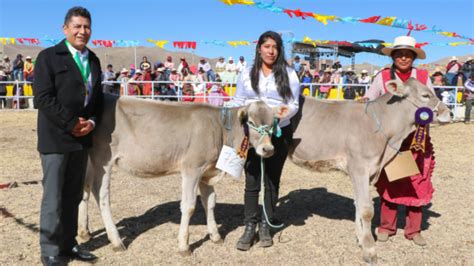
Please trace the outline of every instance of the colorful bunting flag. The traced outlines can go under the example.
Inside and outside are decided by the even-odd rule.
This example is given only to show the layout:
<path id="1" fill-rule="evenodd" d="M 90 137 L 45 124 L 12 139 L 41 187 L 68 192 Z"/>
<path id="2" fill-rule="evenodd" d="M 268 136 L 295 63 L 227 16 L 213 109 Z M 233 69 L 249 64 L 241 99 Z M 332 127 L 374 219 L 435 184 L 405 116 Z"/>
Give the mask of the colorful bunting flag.
<path id="1" fill-rule="evenodd" d="M 157 46 L 163 49 L 165 44 L 169 42 L 166 40 L 159 40 L 147 39 L 147 43 L 148 42 L 154 43 Z"/>
<path id="2" fill-rule="evenodd" d="M 380 16 L 374 16 L 364 19 L 359 20 L 360 22 L 369 23 L 375 23 L 382 17 Z"/>
<path id="3" fill-rule="evenodd" d="M 407 20 L 396 18 L 398 17 L 385 17 L 381 20 L 381 16 L 373 16 L 366 18 L 342 17 L 338 17 L 334 15 L 326 15 L 314 14 L 310 12 L 301 11 L 301 9 L 292 10 L 274 6 L 275 1 L 273 0 L 269 3 L 266 3 L 259 1 L 254 2 L 250 0 L 219 0 L 228 5 L 241 4 L 248 5 L 252 5 L 258 8 L 278 13 L 286 13 L 290 18 L 297 17 L 301 17 L 302 19 L 306 19 L 306 17 L 312 17 L 326 26 L 328 20 L 336 22 L 343 22 L 356 23 L 354 22 L 371 23 L 386 26 L 409 29 L 408 35 L 410 35 L 411 31 L 424 31 L 429 28 L 424 24 L 415 24 L 415 26 Z M 446 32 L 434 27 L 430 31 L 449 37 L 454 37 L 468 40 L 472 42 L 473 38 L 457 34 L 453 32 Z"/>
<path id="4" fill-rule="evenodd" d="M 93 45 L 103 47 L 113 47 L 113 44 L 116 42 L 112 40 L 92 40 Z"/>
<path id="5" fill-rule="evenodd" d="M 242 4 L 243 5 L 254 5 L 255 3 L 253 1 L 249 0 L 219 0 L 222 2 L 228 5 Z"/>
<path id="6" fill-rule="evenodd" d="M 336 18 L 336 16 L 332 15 L 324 15 L 316 14 L 312 14 L 314 18 L 318 21 L 322 23 L 326 26 L 328 24 L 327 21 L 327 20 L 334 21 Z"/>
<path id="7" fill-rule="evenodd" d="M 306 17 L 311 17 L 314 15 L 310 12 L 303 12 L 299 9 L 293 10 L 286 9 L 282 11 L 290 16 L 291 19 L 293 17 L 292 14 L 296 16 L 294 17 L 301 17 L 302 19 L 306 19 Z"/>
<path id="8" fill-rule="evenodd" d="M 376 24 L 388 26 L 391 26 L 396 18 L 397 17 L 386 17 L 382 19 L 377 22 L 376 23 Z"/>
<path id="9" fill-rule="evenodd" d="M 239 45 L 243 45 L 247 46 L 251 44 L 247 41 L 228 41 L 228 44 L 234 47 L 237 47 Z"/>
<path id="10" fill-rule="evenodd" d="M 181 49 L 196 49 L 196 42 L 194 41 L 174 41 L 173 43 L 173 47 Z"/>
<path id="11" fill-rule="evenodd" d="M 337 18 L 333 21 L 339 21 L 343 22 L 354 23 L 359 22 L 360 18 L 348 17 L 335 17 Z"/>

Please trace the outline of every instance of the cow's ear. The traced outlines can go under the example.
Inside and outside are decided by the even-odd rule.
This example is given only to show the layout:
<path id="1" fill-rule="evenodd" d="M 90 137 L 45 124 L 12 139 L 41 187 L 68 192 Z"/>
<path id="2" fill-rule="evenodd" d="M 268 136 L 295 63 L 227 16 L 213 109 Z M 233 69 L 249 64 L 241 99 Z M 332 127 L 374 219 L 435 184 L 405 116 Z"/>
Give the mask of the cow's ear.
<path id="1" fill-rule="evenodd" d="M 403 97 L 407 95 L 408 93 L 409 87 L 397 80 L 391 80 L 387 82 L 386 81 L 385 86 L 390 93 L 394 95 L 399 97 Z"/>
<path id="2" fill-rule="evenodd" d="M 248 118 L 248 110 L 247 106 L 243 107 L 238 110 L 238 118 L 241 124 L 243 124 L 247 122 Z"/>
<path id="3" fill-rule="evenodd" d="M 285 117 L 289 114 L 289 110 L 288 106 L 284 105 L 280 105 L 280 106 L 273 107 L 273 110 L 274 116 L 280 119 L 284 118 Z"/>

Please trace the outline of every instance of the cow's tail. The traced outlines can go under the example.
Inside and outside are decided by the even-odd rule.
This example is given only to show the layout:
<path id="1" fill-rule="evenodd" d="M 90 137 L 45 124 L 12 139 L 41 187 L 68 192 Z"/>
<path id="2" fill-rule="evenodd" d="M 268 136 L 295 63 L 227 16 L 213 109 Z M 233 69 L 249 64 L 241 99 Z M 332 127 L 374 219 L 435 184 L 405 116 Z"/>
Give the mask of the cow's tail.
<path id="1" fill-rule="evenodd" d="M 219 182 L 222 180 L 226 173 L 227 172 L 222 171 L 219 174 L 208 179 L 202 179 L 201 182 L 202 182 L 209 186 L 214 186 Z"/>

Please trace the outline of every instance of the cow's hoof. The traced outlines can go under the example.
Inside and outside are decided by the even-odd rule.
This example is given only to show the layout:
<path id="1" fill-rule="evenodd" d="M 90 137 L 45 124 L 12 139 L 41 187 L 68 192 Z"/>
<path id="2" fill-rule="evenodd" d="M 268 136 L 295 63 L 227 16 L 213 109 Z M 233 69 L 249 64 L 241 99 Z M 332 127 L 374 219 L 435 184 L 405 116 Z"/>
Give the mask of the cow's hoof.
<path id="1" fill-rule="evenodd" d="M 219 234 L 215 234 L 217 235 L 210 235 L 210 238 L 212 242 L 218 244 L 222 244 L 223 242 L 223 240 Z"/>
<path id="2" fill-rule="evenodd" d="M 216 240 L 212 240 L 213 243 L 218 244 L 223 244 L 224 242 L 225 241 L 221 238 L 220 238 Z"/>
<path id="3" fill-rule="evenodd" d="M 370 265 L 377 265 L 377 256 L 375 250 L 375 248 L 371 248 L 367 251 L 363 252 L 363 257 L 364 261 Z"/>
<path id="4" fill-rule="evenodd" d="M 191 250 L 187 249 L 189 250 L 184 250 L 177 252 L 183 257 L 188 257 L 192 255 L 192 254 Z"/>
<path id="5" fill-rule="evenodd" d="M 78 235 L 78 236 L 81 240 L 85 242 L 85 241 L 89 241 L 91 238 L 91 236 L 87 230 L 79 230 Z"/>
<path id="6" fill-rule="evenodd" d="M 118 244 L 120 245 L 115 245 L 112 247 L 113 251 L 117 252 L 121 252 L 126 250 L 126 248 L 124 244 L 122 243 Z"/>

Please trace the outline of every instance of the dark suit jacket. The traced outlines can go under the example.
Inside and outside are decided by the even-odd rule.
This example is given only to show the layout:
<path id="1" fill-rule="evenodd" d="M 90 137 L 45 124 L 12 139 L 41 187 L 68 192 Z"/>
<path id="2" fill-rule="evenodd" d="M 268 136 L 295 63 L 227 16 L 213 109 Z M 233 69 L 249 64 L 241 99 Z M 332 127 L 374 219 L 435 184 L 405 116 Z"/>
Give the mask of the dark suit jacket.
<path id="1" fill-rule="evenodd" d="M 92 83 L 92 93 L 91 98 L 87 106 L 84 106 L 86 89 L 80 71 L 66 45 L 64 40 L 55 46 L 41 51 L 37 58 L 35 68 L 35 80 L 33 85 L 34 101 L 34 105 L 38 110 L 38 151 L 41 153 L 60 153 L 80 150 L 92 146 L 92 132 L 85 136 L 81 137 L 74 137 L 71 133 L 80 116 L 86 119 L 91 119 L 98 123 L 100 116 L 103 96 L 101 82 L 101 69 L 99 60 L 95 54 L 89 50 L 89 62 L 91 71 Z"/>

